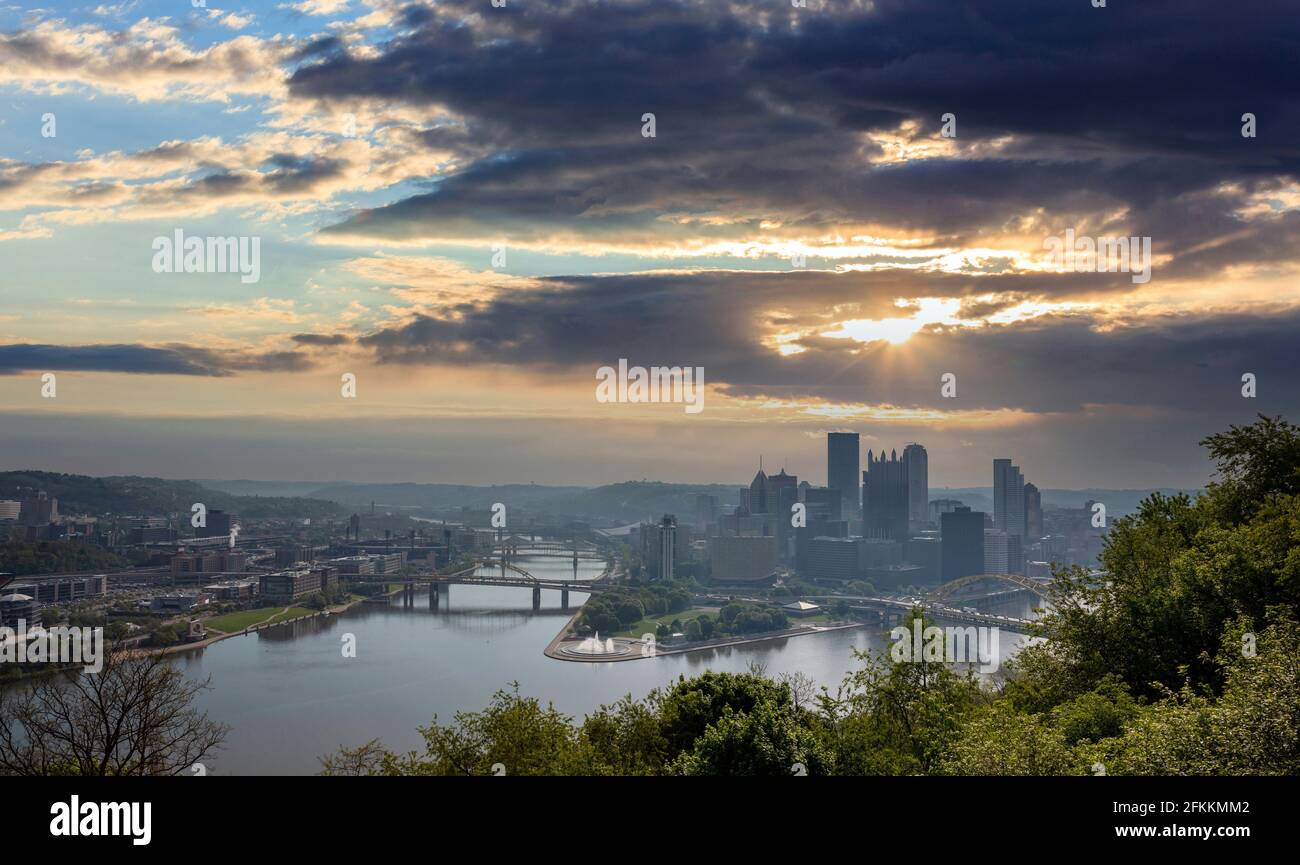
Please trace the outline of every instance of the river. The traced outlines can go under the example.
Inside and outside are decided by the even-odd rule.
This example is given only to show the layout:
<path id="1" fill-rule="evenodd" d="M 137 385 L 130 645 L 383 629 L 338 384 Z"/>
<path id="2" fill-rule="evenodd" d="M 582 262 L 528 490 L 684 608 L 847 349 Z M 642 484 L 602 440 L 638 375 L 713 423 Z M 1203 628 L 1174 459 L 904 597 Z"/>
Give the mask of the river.
<path id="1" fill-rule="evenodd" d="M 595 664 L 560 661 L 545 657 L 541 652 L 574 611 L 561 612 L 559 592 L 543 591 L 541 611 L 533 612 L 529 589 L 454 585 L 437 610 L 429 610 L 427 589 L 417 593 L 414 607 L 404 607 L 399 596 L 388 605 L 359 604 L 341 615 L 301 622 L 230 639 L 176 657 L 189 677 L 210 677 L 211 688 L 198 701 L 212 719 L 232 725 L 222 752 L 205 763 L 210 774 L 311 774 L 320 770 L 318 758 L 343 746 L 355 746 L 376 738 L 398 752 L 422 747 L 417 727 L 437 718 L 448 722 L 456 711 L 484 709 L 495 690 L 517 681 L 521 691 L 578 718 L 629 693 L 640 698 L 652 689 L 707 670 L 745 672 L 753 662 L 764 664 L 769 675 L 798 671 L 833 689 L 854 666 L 853 649 L 886 649 L 889 635 L 868 627 L 651 659 Z M 519 563 L 539 578 L 572 576 L 572 563 L 538 557 Z M 1022 637 L 1004 631 L 1001 642 L 1003 660 L 1016 652 Z M 1008 602 L 989 611 L 1024 616 L 1025 603 Z M 356 658 L 343 657 L 343 635 L 355 635 Z M 594 578 L 602 563 L 581 562 L 579 577 Z M 573 594 L 570 599 L 574 610 L 586 596 Z"/>

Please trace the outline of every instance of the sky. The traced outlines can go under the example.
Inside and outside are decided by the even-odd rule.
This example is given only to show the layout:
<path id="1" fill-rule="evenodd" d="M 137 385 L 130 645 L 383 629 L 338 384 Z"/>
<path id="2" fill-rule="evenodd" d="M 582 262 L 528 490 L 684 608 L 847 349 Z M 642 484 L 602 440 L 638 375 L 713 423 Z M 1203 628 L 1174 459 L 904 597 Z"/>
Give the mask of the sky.
<path id="1" fill-rule="evenodd" d="M 1297 419 L 1300 232 L 1300 22 L 1291 3 L 1176 0 L 1094 6 L 1089 0 L 676 1 L 307 0 L 284 3 L 127 2 L 0 6 L 0 468 L 187 477 L 486 483 L 742 482 L 762 463 L 824 484 L 826 431 L 855 430 L 874 451 L 927 446 L 932 487 L 990 485 L 992 459 L 1009 456 L 1042 488 L 1201 486 L 1211 477 L 1200 439 L 1262 413 Z M 703 408 L 598 399 L 598 369 L 627 364 L 703 369 Z M 256 240 L 257 271 L 175 272 L 157 251 L 176 237 Z M 1104 262 L 1055 254 L 1128 237 L 1133 257 Z"/>

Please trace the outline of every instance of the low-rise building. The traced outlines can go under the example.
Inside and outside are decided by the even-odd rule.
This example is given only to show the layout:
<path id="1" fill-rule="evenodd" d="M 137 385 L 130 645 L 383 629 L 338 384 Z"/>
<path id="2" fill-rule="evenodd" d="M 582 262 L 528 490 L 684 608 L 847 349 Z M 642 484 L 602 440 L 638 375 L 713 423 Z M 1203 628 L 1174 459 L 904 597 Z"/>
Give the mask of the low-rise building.
<path id="1" fill-rule="evenodd" d="M 201 593 L 172 593 L 168 594 L 155 596 L 150 599 L 150 610 L 155 613 L 165 613 L 177 611 L 182 612 L 187 612 L 206 605 L 209 601 L 208 595 Z"/>
<path id="2" fill-rule="evenodd" d="M 105 593 L 107 581 L 106 575 L 90 575 L 92 576 L 66 578 L 54 580 L 46 580 L 36 583 L 11 586 L 10 591 L 31 595 L 38 604 L 53 604 L 74 602 L 89 597 L 99 596 Z"/>
<path id="3" fill-rule="evenodd" d="M 244 579 L 224 581 L 204 586 L 202 590 L 217 601 L 228 602 L 236 602 L 249 599 L 257 595 L 260 587 L 258 579 Z"/>
<path id="4" fill-rule="evenodd" d="M 372 574 L 383 575 L 399 573 L 406 564 L 406 553 L 404 551 L 384 554 L 375 554 L 370 556 L 372 563 Z"/>
<path id="5" fill-rule="evenodd" d="M 275 566 L 282 568 L 288 568 L 300 563 L 311 563 L 315 556 L 315 548 L 310 545 L 288 545 L 277 549 L 275 555 Z"/>
<path id="6" fill-rule="evenodd" d="M 815 615 L 821 612 L 821 606 L 805 601 L 796 601 L 791 603 L 783 605 L 782 608 L 789 616 L 803 617 Z"/>
<path id="7" fill-rule="evenodd" d="M 374 567 L 370 556 L 350 556 L 331 560 L 331 565 L 337 568 L 339 573 L 348 576 L 362 576 L 375 574 Z"/>
<path id="8" fill-rule="evenodd" d="M 20 620 L 24 622 L 27 629 L 31 629 L 40 625 L 40 616 L 35 599 L 31 595 L 14 592 L 0 596 L 0 626 L 18 630 Z"/>
<path id="9" fill-rule="evenodd" d="M 261 575 L 260 587 L 262 596 L 270 603 L 288 605 L 303 597 L 322 591 L 322 573 L 317 570 L 300 569 Z"/>

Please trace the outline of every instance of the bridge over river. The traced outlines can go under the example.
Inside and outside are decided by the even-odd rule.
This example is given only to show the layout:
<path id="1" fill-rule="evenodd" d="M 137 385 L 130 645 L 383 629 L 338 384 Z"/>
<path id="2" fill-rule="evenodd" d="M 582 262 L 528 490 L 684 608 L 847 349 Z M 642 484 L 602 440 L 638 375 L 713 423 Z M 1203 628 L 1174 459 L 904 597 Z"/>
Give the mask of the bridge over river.
<path id="1" fill-rule="evenodd" d="M 593 547 L 586 549 L 547 543 L 530 545 L 517 539 L 510 539 L 492 550 L 497 557 L 481 556 L 470 566 L 451 574 L 408 575 L 396 580 L 379 575 L 359 579 L 377 582 L 402 582 L 404 603 L 414 604 L 415 584 L 430 584 L 430 608 L 438 609 L 444 588 L 454 584 L 510 587 L 531 589 L 533 610 L 540 610 L 541 590 L 560 591 L 562 609 L 569 609 L 569 592 L 597 594 L 617 587 L 609 580 L 614 568 L 613 561 Z M 937 618 L 1027 633 L 1032 620 L 984 613 L 950 605 L 946 600 L 954 593 L 984 581 L 1003 582 L 1044 597 L 1046 584 L 1015 574 L 982 574 L 959 578 L 934 588 L 922 599 L 915 600 L 869 596 L 819 595 L 805 596 L 812 600 L 830 602 L 841 600 L 849 602 L 852 609 L 877 613 L 884 624 L 905 622 L 914 608 L 919 606 Z M 512 561 L 511 557 L 526 558 L 537 555 L 569 558 L 573 560 L 574 575 L 572 579 L 540 579 Z M 600 575 L 590 580 L 577 580 L 577 563 L 584 558 L 588 560 L 605 560 L 607 565 Z M 499 574 L 481 574 L 482 568 L 499 568 Z"/>
<path id="2" fill-rule="evenodd" d="M 607 579 L 615 572 L 612 559 L 591 545 L 578 542 L 568 545 L 546 542 L 531 542 L 521 538 L 506 538 L 494 546 L 490 554 L 478 556 L 472 565 L 451 574 L 412 574 L 395 579 L 382 575 L 365 575 L 356 579 L 369 582 L 404 582 L 403 599 L 405 604 L 413 604 L 416 584 L 430 584 L 429 603 L 431 608 L 438 608 L 446 587 L 456 584 L 523 588 L 532 589 L 532 609 L 540 610 L 541 590 L 559 591 L 561 595 L 561 609 L 568 610 L 570 592 L 597 594 L 615 587 Z M 513 560 L 536 557 L 564 558 L 572 561 L 574 577 L 570 579 L 538 578 Z M 593 579 L 581 580 L 577 578 L 579 561 L 606 561 L 606 568 Z M 499 574 L 480 574 L 484 568 L 499 569 Z"/>

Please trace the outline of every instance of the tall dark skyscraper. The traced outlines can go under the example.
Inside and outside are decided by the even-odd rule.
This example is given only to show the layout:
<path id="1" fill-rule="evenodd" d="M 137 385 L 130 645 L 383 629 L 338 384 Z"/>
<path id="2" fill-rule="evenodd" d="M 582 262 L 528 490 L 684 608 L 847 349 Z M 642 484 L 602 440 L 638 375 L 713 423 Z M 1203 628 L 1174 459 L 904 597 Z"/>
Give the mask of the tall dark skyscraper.
<path id="1" fill-rule="evenodd" d="M 994 528 L 1005 532 L 1009 535 L 1023 536 L 1025 532 L 1024 478 L 1018 466 L 1013 465 L 1010 459 L 994 459 Z"/>
<path id="2" fill-rule="evenodd" d="M 775 532 L 778 542 L 778 553 L 781 561 L 792 561 L 794 553 L 794 529 L 791 525 L 792 506 L 799 500 L 799 484 L 797 476 L 788 474 L 783 467 L 778 474 L 768 476 L 769 499 L 773 502 L 773 512 L 776 516 L 775 522 Z"/>
<path id="3" fill-rule="evenodd" d="M 902 458 L 907 467 L 909 532 L 918 530 L 928 522 L 928 455 L 924 446 L 912 442 L 904 448 Z"/>
<path id="4" fill-rule="evenodd" d="M 941 515 L 941 580 L 945 582 L 965 576 L 984 573 L 985 513 L 974 512 L 968 507 L 959 507 L 952 511 Z"/>
<path id="5" fill-rule="evenodd" d="M 1026 531 L 1027 542 L 1037 542 L 1044 535 L 1043 515 L 1040 490 L 1033 483 L 1026 483 L 1024 487 L 1024 500 Z"/>
<path id="6" fill-rule="evenodd" d="M 830 432 L 827 439 L 828 468 L 827 473 L 828 481 L 827 486 L 839 492 L 842 500 L 841 512 L 843 519 L 851 522 L 855 519 L 860 506 L 859 474 L 860 470 L 860 448 L 858 433 L 848 433 Z"/>
<path id="7" fill-rule="evenodd" d="M 908 536 L 909 508 L 909 478 L 906 463 L 892 450 L 887 460 L 882 449 L 878 460 L 869 450 L 867 457 L 867 469 L 863 474 L 863 536 L 905 541 Z"/>
<path id="8" fill-rule="evenodd" d="M 764 514 L 771 513 L 775 502 L 770 502 L 770 485 L 767 475 L 759 468 L 744 498 L 743 503 L 751 514 Z"/>

